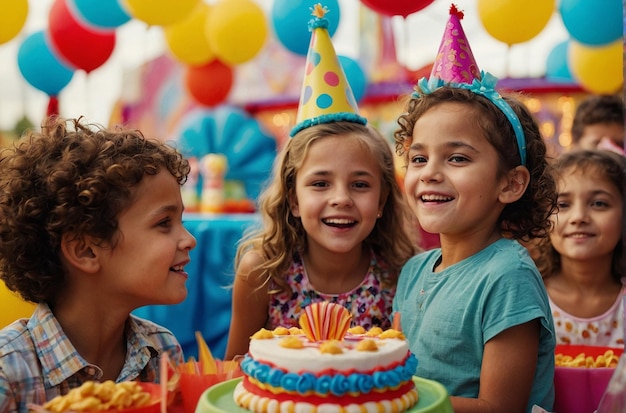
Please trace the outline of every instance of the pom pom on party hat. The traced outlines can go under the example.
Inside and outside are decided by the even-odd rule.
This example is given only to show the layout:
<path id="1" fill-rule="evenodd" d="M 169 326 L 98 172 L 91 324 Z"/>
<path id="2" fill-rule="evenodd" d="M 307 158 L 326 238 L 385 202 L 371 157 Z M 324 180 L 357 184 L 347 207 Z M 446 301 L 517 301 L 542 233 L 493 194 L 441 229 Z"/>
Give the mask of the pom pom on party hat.
<path id="1" fill-rule="evenodd" d="M 331 41 L 328 31 L 328 20 L 324 17 L 328 10 L 319 3 L 313 7 L 312 15 L 315 17 L 309 21 L 309 29 L 312 34 L 306 61 L 304 79 L 302 87 L 295 126 L 290 133 L 292 137 L 300 131 L 314 125 L 342 121 L 346 121 L 366 124 L 367 120 L 358 114 L 358 107 L 352 91 Z"/>
<path id="2" fill-rule="evenodd" d="M 446 82 L 465 83 L 471 84 L 475 78 L 481 80 L 481 74 L 460 21 L 464 17 L 463 12 L 459 11 L 453 3 L 450 8 L 450 16 L 447 22 L 444 33 L 430 76 L 430 78 L 439 78 Z"/>

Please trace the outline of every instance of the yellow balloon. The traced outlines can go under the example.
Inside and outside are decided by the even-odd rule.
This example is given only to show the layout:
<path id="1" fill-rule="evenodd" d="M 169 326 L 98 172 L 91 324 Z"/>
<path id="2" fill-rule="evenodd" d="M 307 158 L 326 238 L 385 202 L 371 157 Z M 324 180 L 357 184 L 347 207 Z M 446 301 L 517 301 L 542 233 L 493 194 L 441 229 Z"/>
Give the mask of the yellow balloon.
<path id="1" fill-rule="evenodd" d="M 18 296 L 7 288 L 4 282 L 0 281 L 0 329 L 20 318 L 30 318 L 35 307 L 35 304 L 21 300 Z"/>
<path id="2" fill-rule="evenodd" d="M 477 0 L 478 13 L 482 24 L 486 30 L 492 37 L 509 45 L 526 42 L 540 33 L 545 27 L 552 16 L 555 9 L 555 0 Z"/>
<path id="3" fill-rule="evenodd" d="M 22 29 L 25 23 L 28 13 L 28 0 L 0 0 L 0 44 L 7 42 L 15 37 Z"/>
<path id="4" fill-rule="evenodd" d="M 262 49 L 268 34 L 268 27 L 265 14 L 257 4 L 249 0 L 220 0 L 213 7 L 205 28 L 212 49 L 221 61 L 230 65 L 236 65 L 252 59 Z"/>
<path id="5" fill-rule="evenodd" d="M 623 68 L 623 44 L 621 39 L 607 45 L 596 47 L 584 45 L 570 38 L 568 52 L 568 62 L 570 70 L 573 76 L 583 88 L 593 93 L 600 94 L 612 94 L 622 89 L 624 77 Z"/>
<path id="6" fill-rule="evenodd" d="M 143 21 L 149 25 L 162 26 L 166 26 L 180 21 L 186 17 L 191 13 L 201 0 L 121 0 L 129 14 L 136 19 Z"/>
<path id="7" fill-rule="evenodd" d="M 208 4 L 201 2 L 192 13 L 181 21 L 171 25 L 164 27 L 164 35 L 169 49 L 175 58 L 181 62 L 189 65 L 200 66 L 214 59 L 215 55 L 210 46 L 209 41 L 205 33 L 205 27 L 211 8 Z"/>

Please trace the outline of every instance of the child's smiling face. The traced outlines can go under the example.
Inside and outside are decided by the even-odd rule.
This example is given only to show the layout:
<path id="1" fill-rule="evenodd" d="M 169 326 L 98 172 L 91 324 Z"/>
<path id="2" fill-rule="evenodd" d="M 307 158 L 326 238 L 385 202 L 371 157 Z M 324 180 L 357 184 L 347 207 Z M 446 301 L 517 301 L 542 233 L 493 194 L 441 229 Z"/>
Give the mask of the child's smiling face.
<path id="1" fill-rule="evenodd" d="M 299 217 L 306 232 L 309 244 L 314 243 L 334 252 L 344 252 L 361 247 L 361 243 L 373 229 L 384 202 L 383 196 L 381 171 L 376 159 L 363 142 L 348 135 L 323 137 L 312 144 L 297 174 L 295 197 L 292 201 L 292 212 L 294 216 Z"/>
<path id="2" fill-rule="evenodd" d="M 184 227 L 182 222 L 183 206 L 179 185 L 175 178 L 165 169 L 154 175 L 146 175 L 134 190 L 130 206 L 121 213 L 118 221 L 119 229 L 112 248 L 104 247 L 99 251 L 102 257 L 100 261 L 103 284 L 111 293 L 115 293 L 122 299 L 132 302 L 135 307 L 152 304 L 175 304 L 184 300 L 187 294 L 186 283 L 188 276 L 183 267 L 189 262 L 189 251 L 195 247 L 197 241 Z"/>
<path id="3" fill-rule="evenodd" d="M 419 118 L 414 126 L 411 144 L 408 155 L 408 166 L 404 182 L 409 205 L 416 215 L 421 226 L 428 232 L 446 234 L 461 234 L 478 231 L 482 228 L 487 232 L 494 230 L 498 217 L 505 205 L 498 200 L 507 179 L 499 173 L 499 159 L 497 151 L 489 142 L 475 120 L 477 113 L 469 105 L 451 102 L 438 104 L 430 109 Z"/>

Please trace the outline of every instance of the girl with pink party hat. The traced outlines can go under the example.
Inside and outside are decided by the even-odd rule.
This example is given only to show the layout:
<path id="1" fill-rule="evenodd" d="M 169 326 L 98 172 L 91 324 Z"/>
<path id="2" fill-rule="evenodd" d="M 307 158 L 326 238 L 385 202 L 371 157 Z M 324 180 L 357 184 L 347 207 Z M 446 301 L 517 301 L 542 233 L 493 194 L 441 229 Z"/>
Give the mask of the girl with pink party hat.
<path id="1" fill-rule="evenodd" d="M 548 299 L 541 277 L 527 250 L 518 241 L 544 236 L 549 230 L 548 218 L 555 207 L 555 184 L 545 159 L 546 149 L 537 125 L 528 111 L 518 100 L 500 95 L 495 89 L 497 79 L 490 74 L 479 71 L 460 23 L 462 14 L 453 6 L 430 78 L 419 80 L 404 113 L 397 119 L 400 127 L 395 134 L 397 152 L 406 160 L 405 192 L 411 209 L 426 232 L 440 233 L 441 247 L 413 256 L 402 269 L 393 308 L 402 314 L 401 326 L 419 363 L 416 375 L 441 382 L 450 393 L 454 412 L 529 412 L 534 408 L 552 409 L 554 397 L 553 387 L 555 335 Z"/>

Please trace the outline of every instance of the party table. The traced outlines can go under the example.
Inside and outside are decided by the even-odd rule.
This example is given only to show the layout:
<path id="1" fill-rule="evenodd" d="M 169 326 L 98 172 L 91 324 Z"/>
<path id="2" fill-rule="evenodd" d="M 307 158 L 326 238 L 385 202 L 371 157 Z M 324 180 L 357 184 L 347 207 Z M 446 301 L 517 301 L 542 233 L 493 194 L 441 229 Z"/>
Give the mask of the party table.
<path id="1" fill-rule="evenodd" d="M 182 345 L 185 357 L 198 357 L 198 352 L 195 335 L 195 331 L 200 331 L 216 358 L 224 358 L 231 315 L 231 286 L 234 280 L 234 259 L 238 242 L 247 229 L 260 223 L 258 214 L 198 214 L 186 213 L 183 218 L 184 225 L 197 241 L 197 247 L 190 252 L 191 261 L 185 268 L 189 275 L 187 283 L 188 296 L 182 303 L 175 305 L 146 306 L 135 310 L 133 314 L 150 320 L 164 326 L 172 331 Z"/>

